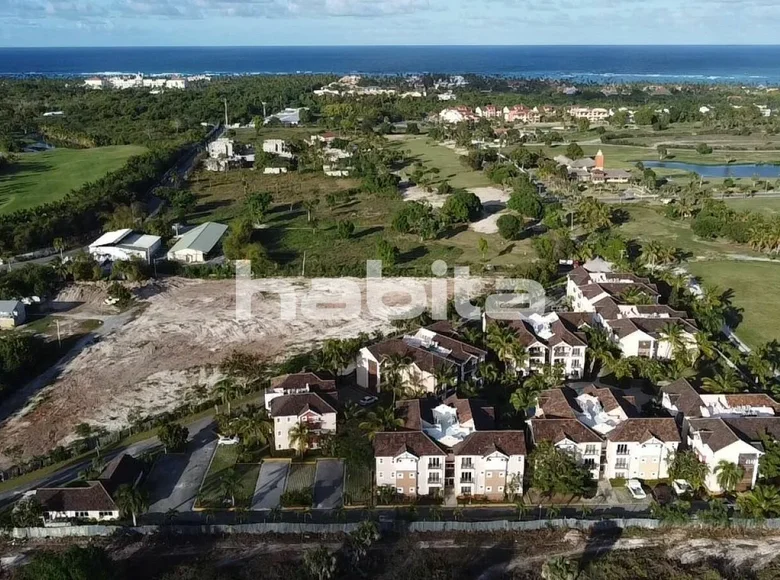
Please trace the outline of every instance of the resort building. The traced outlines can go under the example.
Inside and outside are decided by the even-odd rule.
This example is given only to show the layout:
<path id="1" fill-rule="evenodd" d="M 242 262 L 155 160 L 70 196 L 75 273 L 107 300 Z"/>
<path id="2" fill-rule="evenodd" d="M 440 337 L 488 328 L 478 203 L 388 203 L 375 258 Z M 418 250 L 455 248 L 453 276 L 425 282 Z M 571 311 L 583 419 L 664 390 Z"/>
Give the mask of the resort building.
<path id="1" fill-rule="evenodd" d="M 162 242 L 162 237 L 135 232 L 131 229 L 123 229 L 105 233 L 89 245 L 89 252 L 98 262 L 122 260 L 129 260 L 135 258 L 139 258 L 149 263 L 161 248 Z"/>
<path id="2" fill-rule="evenodd" d="M 270 399 L 270 415 L 273 420 L 275 450 L 300 449 L 300 442 L 296 441 L 293 433 L 305 425 L 306 439 L 306 448 L 311 449 L 319 448 L 320 439 L 323 435 L 335 433 L 337 427 L 336 410 L 319 395 L 315 393 L 300 393 L 283 395 Z"/>
<path id="3" fill-rule="evenodd" d="M 456 334 L 450 331 L 448 324 L 438 324 L 417 330 L 415 334 L 389 340 L 361 349 L 356 362 L 357 383 L 362 387 L 378 392 L 382 390 L 385 374 L 393 362 L 402 362 L 401 368 L 396 369 L 403 384 L 422 393 L 440 394 L 450 388 L 454 388 L 456 383 L 465 381 L 475 376 L 479 364 L 484 361 L 487 354 L 485 350 L 470 345 L 458 339 Z M 446 377 L 448 381 L 442 381 Z"/>
<path id="4" fill-rule="evenodd" d="M 587 467 L 593 479 L 598 479 L 600 475 L 600 468 L 604 444 L 602 438 L 595 432 L 576 419 L 546 419 L 533 418 L 527 421 L 532 442 L 534 446 L 544 441 L 549 442 L 559 449 L 571 454 L 576 459 L 578 463 Z"/>
<path id="5" fill-rule="evenodd" d="M 604 477 L 611 479 L 617 478 L 630 479 L 655 480 L 667 478 L 670 461 L 679 448 L 681 441 L 679 430 L 674 418 L 627 418 L 605 435 L 606 451 L 606 459 Z"/>

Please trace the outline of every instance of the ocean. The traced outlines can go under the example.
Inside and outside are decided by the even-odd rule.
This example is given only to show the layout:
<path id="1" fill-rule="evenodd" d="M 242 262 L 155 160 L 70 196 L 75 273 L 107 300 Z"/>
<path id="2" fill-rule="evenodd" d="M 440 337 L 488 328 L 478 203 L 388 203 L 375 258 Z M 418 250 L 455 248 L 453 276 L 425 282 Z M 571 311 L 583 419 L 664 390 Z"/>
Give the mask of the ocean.
<path id="1" fill-rule="evenodd" d="M 597 83 L 645 81 L 671 83 L 699 83 L 780 85 L 780 46 L 344 46 L 340 47 L 165 47 L 57 48 L 0 48 L 0 76 L 71 76 L 113 73 L 242 75 L 247 74 L 330 73 L 355 73 L 384 75 L 424 73 L 471 73 L 512 77 L 548 78 Z"/>

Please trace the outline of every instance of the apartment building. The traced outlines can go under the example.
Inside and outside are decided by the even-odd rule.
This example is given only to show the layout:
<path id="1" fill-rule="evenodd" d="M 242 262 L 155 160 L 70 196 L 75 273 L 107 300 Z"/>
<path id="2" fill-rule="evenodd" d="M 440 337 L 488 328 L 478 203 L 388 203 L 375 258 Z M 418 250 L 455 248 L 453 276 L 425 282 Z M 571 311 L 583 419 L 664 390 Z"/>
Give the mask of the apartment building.
<path id="1" fill-rule="evenodd" d="M 503 112 L 503 116 L 506 121 L 511 123 L 519 121 L 525 123 L 540 123 L 542 115 L 540 111 L 535 107 L 531 109 L 520 104 L 512 107 L 504 107 Z"/>
<path id="2" fill-rule="evenodd" d="M 270 383 L 270 387 L 265 390 L 264 395 L 264 405 L 266 409 L 270 411 L 271 407 L 271 402 L 275 399 L 285 395 L 289 395 L 311 393 L 316 393 L 322 396 L 327 402 L 331 403 L 335 402 L 337 395 L 335 380 L 324 378 L 313 372 L 298 372 L 300 373 L 289 374 L 278 376 L 271 379 Z"/>
<path id="3" fill-rule="evenodd" d="M 557 448 L 569 453 L 576 459 L 578 463 L 587 467 L 593 479 L 599 479 L 602 454 L 604 447 L 602 438 L 595 432 L 576 419 L 560 419 L 534 418 L 527 421 L 532 443 L 536 445 L 543 441 L 547 441 L 551 443 Z"/>
<path id="4" fill-rule="evenodd" d="M 553 312 L 544 315 L 534 314 L 519 320 L 508 321 L 508 325 L 515 332 L 520 343 L 527 349 L 528 358 L 515 365 L 516 370 L 524 375 L 538 371 L 546 365 L 559 365 L 563 368 L 565 376 L 572 379 L 581 379 L 584 373 L 587 345 L 584 329 L 591 321 L 589 316 L 578 313 L 557 313 Z M 487 318 L 485 325 L 490 324 Z"/>
<path id="5" fill-rule="evenodd" d="M 604 476 L 610 479 L 617 478 L 637 478 L 647 480 L 667 479 L 670 461 L 679 448 L 681 441 L 679 429 L 674 419 L 670 418 L 628 418 L 620 423 L 606 435 L 606 460 L 604 468 Z"/>
<path id="6" fill-rule="evenodd" d="M 610 110 L 603 108 L 596 108 L 576 106 L 573 106 L 568 109 L 569 116 L 574 119 L 586 119 L 593 123 L 606 121 L 610 116 Z"/>
<path id="7" fill-rule="evenodd" d="M 680 379 L 668 385 L 661 387 L 661 405 L 673 416 L 681 420 L 687 418 L 728 418 L 751 417 L 771 417 L 780 415 L 780 404 L 765 393 L 750 393 L 722 394 L 700 393 L 685 379 Z"/>
<path id="8" fill-rule="evenodd" d="M 481 107 L 477 107 L 475 110 L 476 115 L 481 118 L 487 119 L 491 119 L 502 118 L 503 116 L 502 110 L 497 107 L 493 105 L 488 105 Z"/>
<path id="9" fill-rule="evenodd" d="M 697 418 L 688 420 L 687 444 L 696 454 L 698 458 L 708 466 L 709 471 L 704 483 L 711 493 L 720 493 L 724 491 L 717 480 L 717 466 L 722 460 L 739 465 L 744 471 L 743 479 L 737 487 L 738 491 L 752 488 L 757 481 L 760 457 L 764 454 L 762 450 L 762 438 L 767 436 L 773 439 L 780 439 L 780 417 L 744 417 L 740 418 Z"/>
<path id="10" fill-rule="evenodd" d="M 415 334 L 389 340 L 361 349 L 356 361 L 357 371 L 357 381 L 360 386 L 377 392 L 381 391 L 385 373 L 391 361 L 401 359 L 406 363 L 399 371 L 402 381 L 408 388 L 432 394 L 440 394 L 449 386 L 441 383 L 440 378 L 444 373 L 454 377 L 457 382 L 465 381 L 475 376 L 479 364 L 485 360 L 487 352 L 461 341 L 447 323 L 438 323 L 427 328 L 420 328 Z"/>
<path id="11" fill-rule="evenodd" d="M 301 425 L 305 425 L 308 429 L 307 447 L 311 449 L 319 448 L 320 440 L 324 435 L 335 433 L 337 428 L 337 417 L 336 410 L 319 395 L 315 393 L 285 394 L 274 398 L 270 402 L 270 415 L 273 421 L 274 437 L 274 445 L 276 450 L 286 450 L 296 448 L 296 443 L 290 433 Z"/>
<path id="12" fill-rule="evenodd" d="M 490 500 L 497 501 L 523 493 L 523 481 L 525 466 L 526 450 L 525 437 L 523 431 L 475 431 L 451 449 L 454 456 L 454 485 L 458 496 L 485 496 Z"/>
<path id="13" fill-rule="evenodd" d="M 537 406 L 534 410 L 534 417 L 540 419 L 576 419 L 592 430 L 601 435 L 607 434 L 636 413 L 634 397 L 626 397 L 615 393 L 612 389 L 598 387 L 594 385 L 586 385 L 578 388 L 566 387 L 544 390 L 538 397 Z"/>
<path id="14" fill-rule="evenodd" d="M 439 120 L 444 123 L 454 124 L 474 120 L 478 118 L 468 107 L 462 106 L 459 107 L 443 109 L 439 114 Z"/>
<path id="15" fill-rule="evenodd" d="M 374 442 L 376 484 L 377 488 L 389 486 L 395 489 L 396 493 L 406 496 L 440 495 L 444 489 L 444 472 L 446 453 L 429 437 L 423 431 L 400 431 L 396 432 L 380 432 L 375 435 Z"/>

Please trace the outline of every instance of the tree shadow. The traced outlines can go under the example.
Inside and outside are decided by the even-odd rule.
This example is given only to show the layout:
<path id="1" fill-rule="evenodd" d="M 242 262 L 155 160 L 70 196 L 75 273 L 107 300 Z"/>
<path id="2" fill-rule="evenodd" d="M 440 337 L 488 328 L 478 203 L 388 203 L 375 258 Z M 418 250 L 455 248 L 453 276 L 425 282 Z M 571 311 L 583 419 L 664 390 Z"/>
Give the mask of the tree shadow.
<path id="1" fill-rule="evenodd" d="M 468 224 L 456 224 L 454 225 L 448 226 L 441 231 L 437 237 L 437 239 L 447 239 L 455 236 L 468 230 Z"/>
<path id="2" fill-rule="evenodd" d="M 398 260 L 398 264 L 403 264 L 408 263 L 423 257 L 427 255 L 430 251 L 424 246 L 420 245 L 406 252 L 400 253 Z"/>
<path id="3" fill-rule="evenodd" d="M 611 520 L 602 520 L 595 523 L 588 536 L 579 564 L 580 569 L 583 569 L 586 563 L 594 561 L 610 553 L 623 534 L 623 530 L 619 527 Z"/>
<path id="4" fill-rule="evenodd" d="M 511 253 L 516 245 L 514 243 L 510 243 L 498 253 L 498 256 L 503 256 Z"/>
<path id="5" fill-rule="evenodd" d="M 370 227 L 360 231 L 352 236 L 351 235 L 351 239 L 356 240 L 364 238 L 374 234 L 382 232 L 384 228 L 380 226 L 373 226 L 375 227 Z"/>

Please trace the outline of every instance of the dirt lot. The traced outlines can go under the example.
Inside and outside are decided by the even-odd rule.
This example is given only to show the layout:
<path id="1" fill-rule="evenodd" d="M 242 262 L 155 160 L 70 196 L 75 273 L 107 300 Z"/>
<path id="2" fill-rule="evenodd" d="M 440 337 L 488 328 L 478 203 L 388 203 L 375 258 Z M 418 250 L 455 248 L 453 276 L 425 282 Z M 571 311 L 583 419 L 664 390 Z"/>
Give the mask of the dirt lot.
<path id="1" fill-rule="evenodd" d="M 406 304 L 405 279 L 387 279 L 377 284 L 388 293 L 379 312 L 368 312 L 364 304 L 360 315 L 336 320 L 281 319 L 277 291 L 282 283 L 295 283 L 303 290 L 304 282 L 293 279 L 268 279 L 257 281 L 251 319 L 238 321 L 236 317 L 235 280 L 207 281 L 173 278 L 140 289 L 140 306 L 135 317 L 124 315 L 104 316 L 102 334 L 97 342 L 88 346 L 64 366 L 58 378 L 40 392 L 35 401 L 0 426 L 2 449 L 20 442 L 29 457 L 71 440 L 74 426 L 84 422 L 114 430 L 128 424 L 133 415 L 162 412 L 188 400 L 197 400 L 204 387 L 210 388 L 221 377 L 213 367 L 235 348 L 258 353 L 270 360 L 278 360 L 309 350 L 325 339 L 353 337 L 361 332 L 390 331 L 390 307 Z M 77 287 L 68 290 L 60 299 L 86 303 L 68 313 L 72 316 L 95 316 L 95 311 L 101 311 L 102 292 Z M 334 303 L 333 297 L 323 293 L 315 296 L 317 302 Z M 358 285 L 365 296 L 365 280 L 353 279 Z M 0 455 L 0 468 L 10 462 Z"/>

